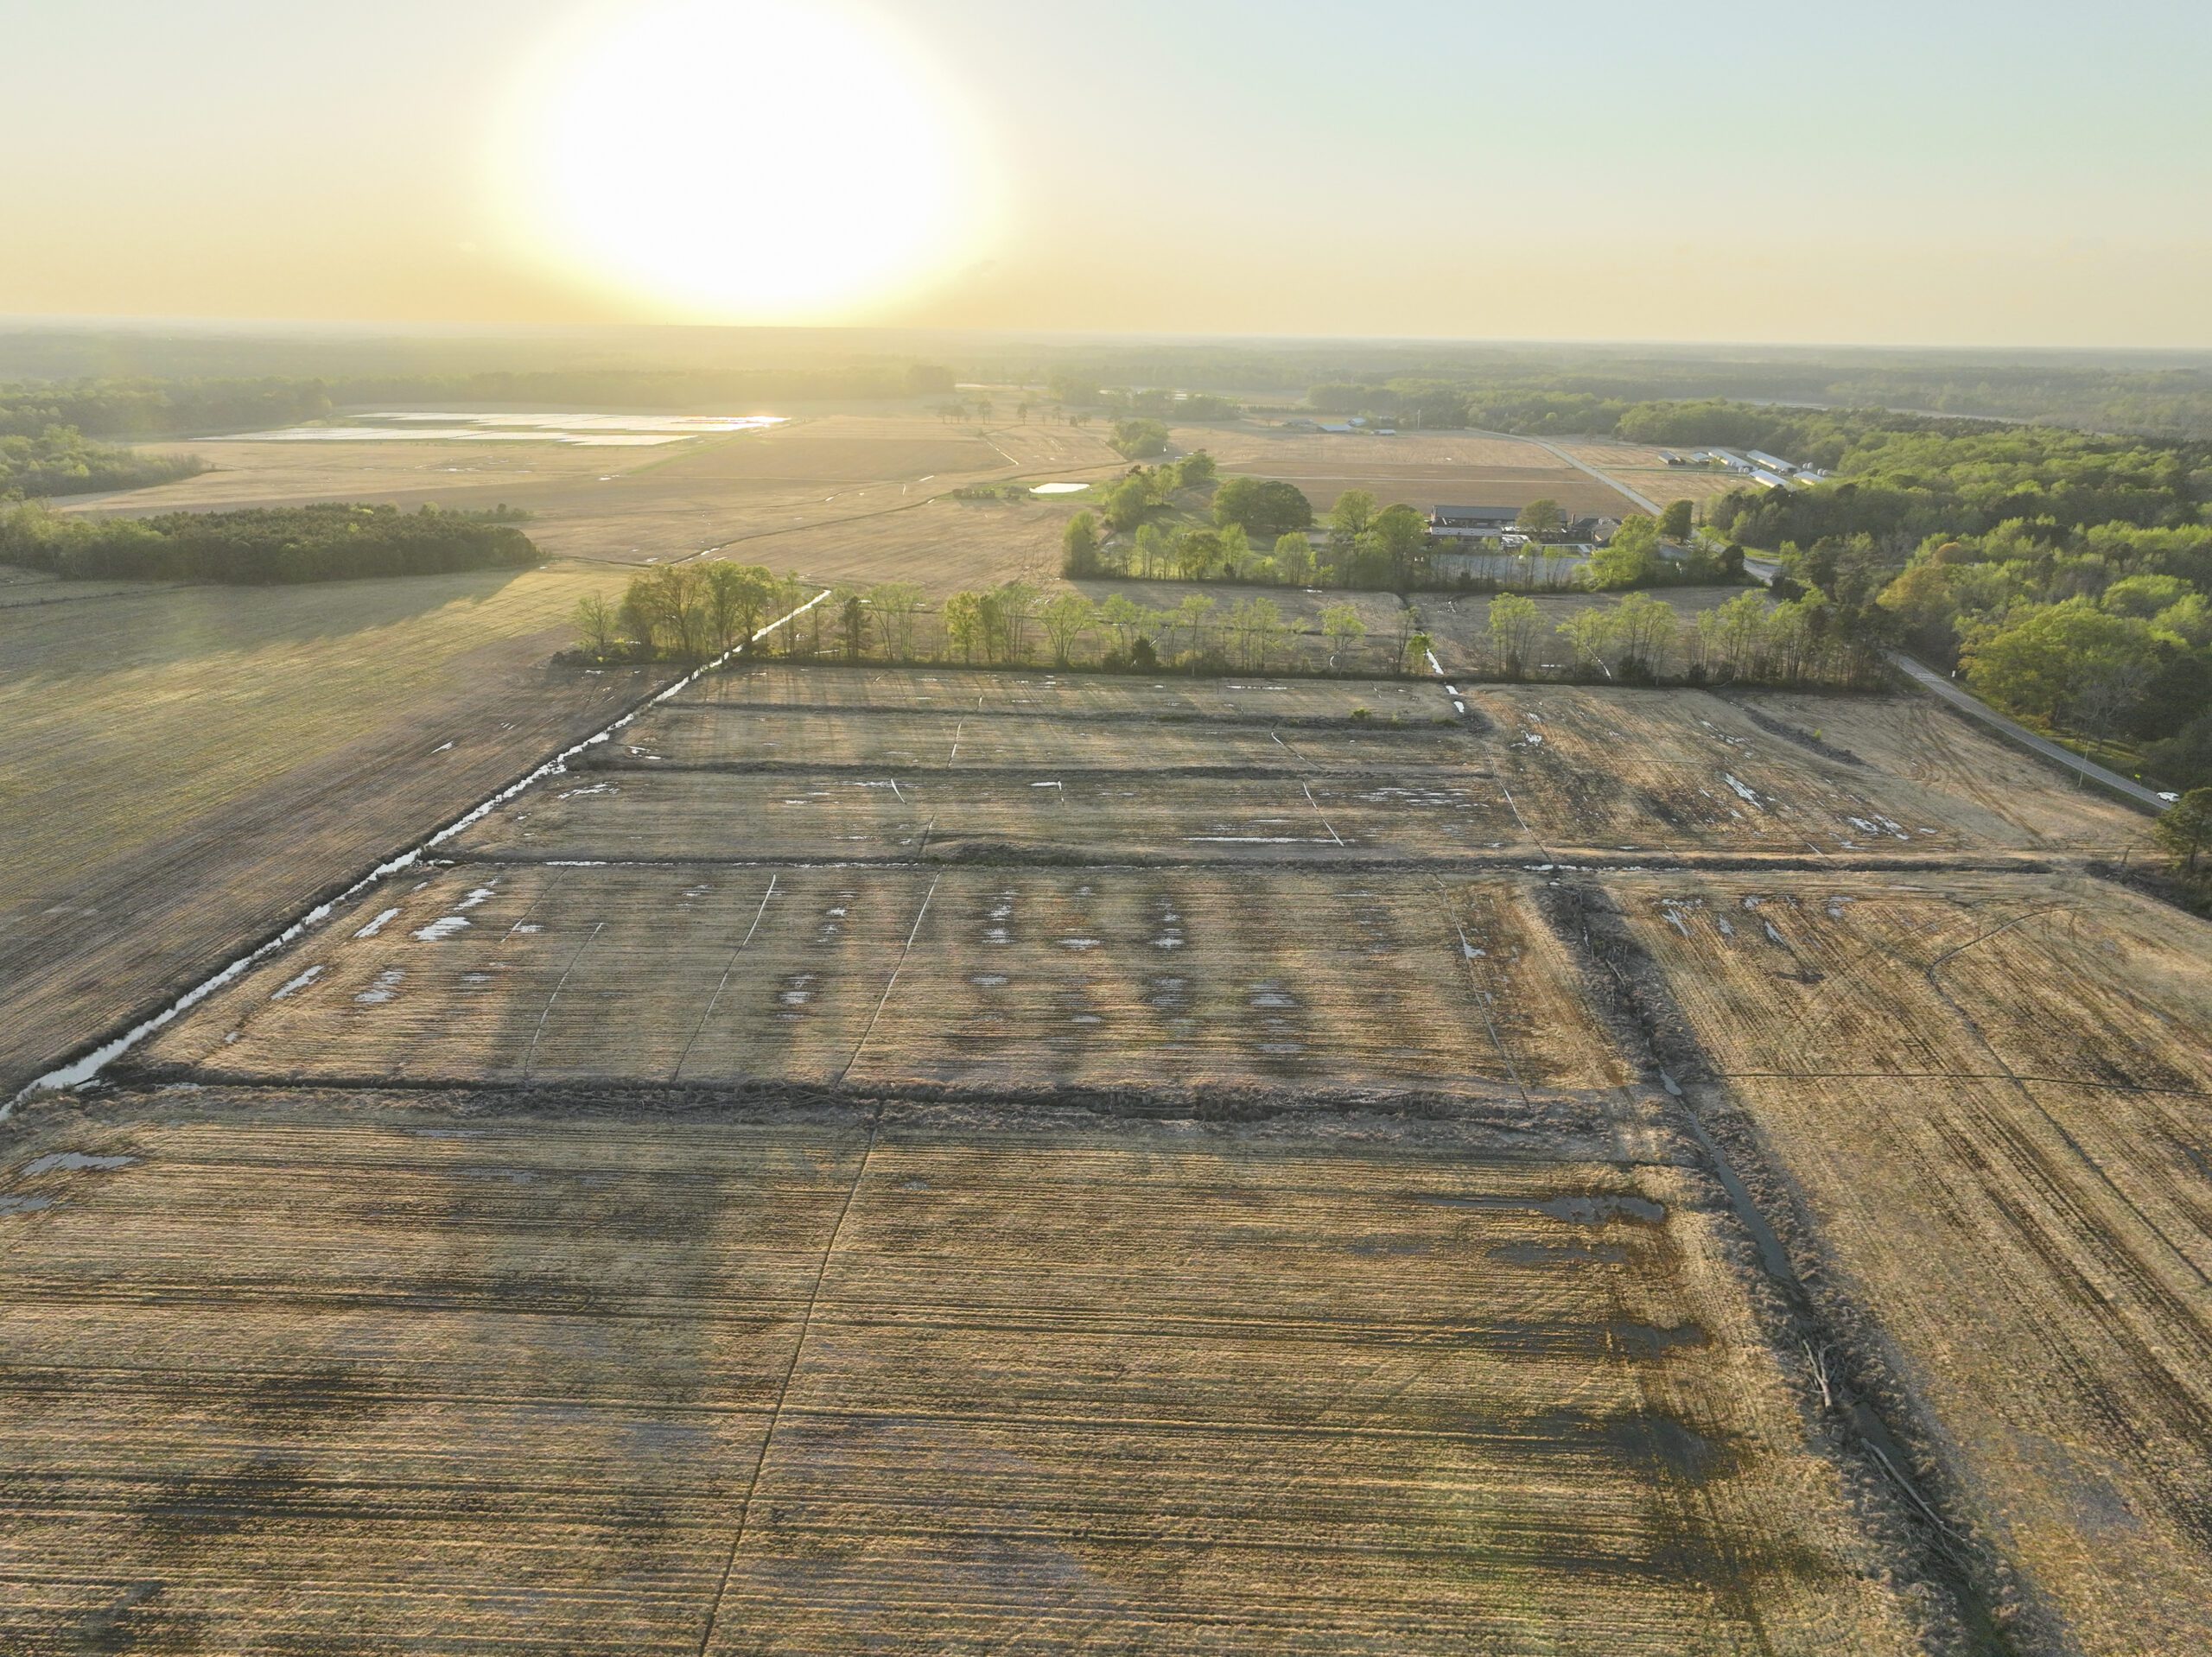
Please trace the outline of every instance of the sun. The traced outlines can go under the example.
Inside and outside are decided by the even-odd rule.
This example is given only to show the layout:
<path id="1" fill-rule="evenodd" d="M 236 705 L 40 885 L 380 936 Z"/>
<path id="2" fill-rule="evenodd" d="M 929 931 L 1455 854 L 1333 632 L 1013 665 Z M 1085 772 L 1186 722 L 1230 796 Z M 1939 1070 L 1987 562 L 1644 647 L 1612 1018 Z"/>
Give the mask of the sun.
<path id="1" fill-rule="evenodd" d="M 877 17 L 810 0 L 657 0 L 589 15 L 533 63 L 502 130 L 494 171 L 503 215 L 528 256 L 668 316 L 698 321 L 782 323 L 849 321 L 937 285 L 985 253 L 991 214 L 985 155 L 960 105 L 939 86 L 923 58 Z"/>

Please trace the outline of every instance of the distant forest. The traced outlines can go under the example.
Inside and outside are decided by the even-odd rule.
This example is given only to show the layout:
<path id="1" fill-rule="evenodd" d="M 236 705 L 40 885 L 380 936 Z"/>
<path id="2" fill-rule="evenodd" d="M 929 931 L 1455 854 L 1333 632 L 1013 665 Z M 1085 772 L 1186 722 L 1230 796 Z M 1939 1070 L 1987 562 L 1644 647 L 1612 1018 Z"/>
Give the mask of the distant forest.
<path id="1" fill-rule="evenodd" d="M 1389 417 L 1406 426 L 1478 427 L 1559 435 L 1609 432 L 1631 404 L 1723 399 L 1774 407 L 1862 409 L 2076 427 L 2087 430 L 2212 440 L 2212 356 L 2094 358 L 2079 352 L 2029 354 L 1753 351 L 1729 354 L 1630 347 L 1525 347 L 1347 342 L 1330 344 L 1131 346 L 961 361 L 970 378 L 1018 378 L 1063 386 L 1190 386 L 1262 404 Z"/>
<path id="2" fill-rule="evenodd" d="M 1783 405 L 1864 408 L 2063 424 L 2075 429 L 2212 440 L 2212 353 L 1951 351 L 1769 346 L 1583 346 L 1378 341 L 1102 341 L 937 331 L 645 327 L 402 332 L 21 327 L 0 329 L 0 409 L 9 387 L 193 385 L 202 389 L 160 422 L 110 425 L 92 415 L 54 416 L 96 436 L 236 429 L 315 415 L 222 406 L 221 387 L 318 387 L 334 404 L 414 400 L 613 403 L 639 408 L 847 399 L 949 392 L 957 381 L 1149 389 L 1175 385 L 1249 403 L 1301 406 L 1313 387 L 1363 387 L 1374 410 L 1437 424 L 1421 413 L 1428 398 L 1453 397 L 1562 432 L 1586 431 L 1591 408 L 1716 398 Z"/>
<path id="3" fill-rule="evenodd" d="M 913 364 L 833 371 L 772 370 L 590 369 L 322 378 L 84 379 L 0 383 L 0 435 L 30 435 L 63 426 L 95 437 L 145 438 L 276 429 L 328 416 L 342 407 L 433 403 L 571 404 L 582 409 L 717 407 L 724 412 L 767 409 L 795 401 L 899 399 L 950 391 L 956 382 L 950 370 L 931 365 Z"/>
<path id="4" fill-rule="evenodd" d="M 480 514 L 343 503 L 108 520 L 63 517 L 34 502 L 0 510 L 0 560 L 73 578 L 137 579 L 270 584 L 435 574 L 479 568 L 521 568 L 538 563 L 543 555 L 514 523 L 524 515 L 500 509 Z"/>

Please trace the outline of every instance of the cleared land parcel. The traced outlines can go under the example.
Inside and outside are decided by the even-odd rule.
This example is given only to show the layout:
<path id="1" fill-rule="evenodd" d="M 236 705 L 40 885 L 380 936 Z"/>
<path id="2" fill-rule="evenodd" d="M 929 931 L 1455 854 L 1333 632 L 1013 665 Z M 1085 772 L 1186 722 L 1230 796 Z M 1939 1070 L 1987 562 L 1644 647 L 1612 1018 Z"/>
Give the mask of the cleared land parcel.
<path id="1" fill-rule="evenodd" d="M 2002 765 L 1969 743 L 1958 776 L 1890 702 L 1462 684 L 1465 716 L 1439 683 L 758 665 L 706 679 L 196 1006 L 111 1071 L 110 1093 L 35 1098 L 16 1117 L 0 1194 L 0 1643 L 13 1649 L 843 1651 L 872 1639 L 920 1647 L 1203 1652 L 1878 1652 L 1968 1649 L 2003 1622 L 2031 1644 L 2151 1651 L 2201 1643 L 2206 1345 L 2203 928 L 2071 871 L 2130 822 L 2095 801 L 2008 798 Z"/>
<path id="2" fill-rule="evenodd" d="M 1741 876 L 1617 878 L 1610 890 L 1687 1024 L 1678 1063 L 1716 1110 L 1739 1109 L 1795 1192 L 1806 1258 L 1844 1285 L 1901 1354 L 1901 1373 L 1938 1426 L 1934 1447 L 1955 1460 L 1967 1513 L 2023 1568 L 2049 1619 L 2091 1650 L 2175 1653 L 2212 1642 L 2205 1519 L 2212 1493 L 2212 1210 L 2207 1184 L 2212 1035 L 2204 925 L 2097 882 L 1950 876 L 1938 887 L 1842 875 L 1775 884 Z"/>
<path id="3" fill-rule="evenodd" d="M 279 1094 L 181 1095 L 160 1111 L 51 1119 L 29 1149 L 57 1160 L 25 1187 L 50 1198 L 0 1255 L 6 1579 L 0 1641 L 40 1653 L 104 1637 L 137 1649 L 466 1649 L 834 1652 L 868 1639 L 1060 1650 L 1093 1641 L 1177 1652 L 1908 1650 L 1911 1623 L 1826 1466 L 1800 1449 L 1798 1419 L 1716 1257 L 1716 1217 L 1681 1171 L 1609 1157 L 1601 1120 L 1541 1144 L 1471 1124 L 1340 1116 L 1324 1126 L 1110 1122 L 1086 1114 L 786 1107 L 709 1120 L 365 1097 Z"/>

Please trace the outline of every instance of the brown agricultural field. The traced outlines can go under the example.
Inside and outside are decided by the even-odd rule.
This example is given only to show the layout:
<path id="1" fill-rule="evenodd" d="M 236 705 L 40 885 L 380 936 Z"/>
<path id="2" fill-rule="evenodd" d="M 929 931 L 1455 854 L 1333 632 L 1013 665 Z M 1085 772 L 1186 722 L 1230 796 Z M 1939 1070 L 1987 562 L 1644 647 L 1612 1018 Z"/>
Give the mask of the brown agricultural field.
<path id="1" fill-rule="evenodd" d="M 161 444 L 160 452 L 198 454 L 217 469 L 171 485 L 61 503 L 63 509 L 105 515 L 219 509 L 335 498 L 479 510 L 502 504 L 530 510 L 529 534 L 551 556 L 639 564 L 689 557 L 711 547 L 747 548 L 745 560 L 811 571 L 810 559 L 826 551 L 824 579 L 921 579 L 958 586 L 966 575 L 938 577 L 936 564 L 1020 571 L 1025 558 L 1001 559 L 1004 525 L 982 530 L 982 555 L 929 560 L 901 548 L 893 514 L 966 484 L 1020 476 L 1081 480 L 1109 475 L 1123 464 L 1096 432 L 1070 428 L 952 426 L 930 416 L 832 414 L 801 418 L 784 426 L 645 449 L 565 448 L 557 444 L 409 441 Z M 935 520 L 906 540 L 957 548 L 963 536 Z M 1040 503 L 1032 516 L 1052 518 L 1051 557 L 1068 510 Z M 817 536 L 787 552 L 779 539 L 792 530 Z M 873 574 L 868 549 L 881 547 L 887 574 Z"/>
<path id="2" fill-rule="evenodd" d="M 1163 674 L 1156 677 L 938 667 L 814 666 L 798 670 L 779 665 L 751 668 L 707 676 L 665 706 L 669 708 L 696 704 L 832 709 L 1046 714 L 1102 721 L 1119 720 L 1260 722 L 1349 721 L 1364 707 L 1376 721 L 1433 722 L 1449 712 L 1438 685 L 1417 682 Z"/>
<path id="3" fill-rule="evenodd" d="M 2063 788 L 2007 747 L 1918 697 L 1796 697 L 1753 691 L 1660 691 L 1591 687 L 1464 685 L 1470 706 L 1492 724 L 1498 774 L 1531 834 L 1547 846 L 1633 851 L 1705 846 L 1835 858 L 1981 850 L 2119 852 L 2146 844 L 2144 816 L 2103 797 Z"/>
<path id="4" fill-rule="evenodd" d="M 589 675 L 548 668 L 579 595 L 613 591 L 613 578 L 598 569 L 556 568 L 274 589 L 153 588 L 0 613 L 0 708 L 11 737 L 0 764 L 0 818 L 10 854 L 0 869 L 0 980 L 8 985 L 0 1082 L 10 1092 L 48 1063 L 206 973 L 330 887 L 454 816 L 557 748 L 604 725 L 645 682 L 624 670 Z"/>
<path id="5" fill-rule="evenodd" d="M 1180 449 L 1207 448 L 1227 471 L 1291 481 L 1306 493 L 1318 516 L 1325 516 L 1339 493 L 1354 488 L 1370 490 L 1385 505 L 1402 501 L 1425 511 L 1437 505 L 1522 505 L 1539 498 L 1553 498 L 1571 513 L 1617 515 L 1636 508 L 1616 490 L 1563 462 L 1535 443 L 1504 437 L 1459 434 L 1408 433 L 1394 437 L 1287 433 L 1260 429 L 1191 429 L 1176 430 L 1173 438 Z"/>
<path id="6" fill-rule="evenodd" d="M 1356 682 L 1330 686 L 1338 699 L 1322 714 L 1251 713 L 1207 719 L 1116 708 L 1106 718 L 1085 718 L 1074 708 L 1064 717 L 1002 704 L 1013 717 L 967 717 L 947 694 L 934 710 L 876 710 L 862 721 L 826 708 L 677 698 L 578 763 L 591 768 L 648 771 L 668 768 L 727 768 L 806 775 L 860 770 L 874 778 L 957 765 L 982 771 L 1018 770 L 1031 777 L 1066 770 L 1153 774 L 1351 771 L 1402 774 L 1408 768 L 1472 765 L 1478 750 L 1467 730 L 1430 694 L 1413 698 L 1428 717 L 1351 721 L 1348 712 L 1369 689 Z M 1253 699 L 1269 705 L 1292 701 L 1287 683 L 1277 695 Z"/>
<path id="7" fill-rule="evenodd" d="M 601 772 L 551 793 L 519 797 L 450 843 L 455 856 L 507 860 L 802 860 L 829 854 L 845 860 L 954 860 L 1018 848 L 1031 859 L 1082 852 L 1099 860 L 1360 861 L 1504 846 L 1520 838 L 1495 783 L 1427 775 L 1304 776 L 1291 765 L 1259 776 L 1179 776 L 1155 783 L 1145 771 L 1093 773 L 1052 765 L 1020 773 L 892 766 L 879 777 L 760 775 L 652 768 L 615 776 Z"/>
<path id="8" fill-rule="evenodd" d="M 215 511 L 335 499 L 383 501 L 410 506 L 429 503 L 459 509 L 517 505 L 664 458 L 670 450 L 568 447 L 556 443 L 416 441 L 234 441 L 205 439 L 134 445 L 150 455 L 196 457 L 209 468 L 195 476 L 146 488 L 57 498 L 56 509 L 97 517 L 137 516 L 178 511 Z"/>
<path id="9" fill-rule="evenodd" d="M 2212 958 L 2205 924 L 2087 879 L 1946 879 L 1938 886 L 1841 874 L 1777 882 L 1732 876 L 1614 878 L 1607 886 L 1683 1023 L 1677 1061 L 1704 1111 L 1738 1120 L 1773 1167 L 1775 1206 L 1793 1222 L 1803 1261 L 1862 1306 L 1933 1429 L 1929 1447 L 1955 1470 L 1958 1514 L 2018 1565 L 2030 1592 L 2027 1628 L 2053 1648 L 2169 1654 L 2212 1645 L 2207 1514 L 2212 1508 L 2212 1218 L 2206 1103 L 2212 1096 Z"/>
<path id="10" fill-rule="evenodd" d="M 759 866 L 489 867 L 471 863 L 364 902 L 326 928 L 317 945 L 253 972 L 149 1048 L 149 1063 L 236 1080 L 403 1078 L 413 1082 L 751 1082 L 995 1090 L 1218 1089 L 1330 1099 L 1372 1086 L 1447 1095 L 1600 1089 L 1627 1080 L 1583 1004 L 1573 971 L 1515 880 L 1376 879 L 1203 870 L 762 868 Z M 642 1005 L 633 987 L 643 976 L 656 990 Z"/>
<path id="11" fill-rule="evenodd" d="M 714 556 L 798 573 L 808 582 L 864 587 L 893 581 L 914 584 L 936 598 L 960 589 L 982 589 L 1017 577 L 1040 587 L 1055 578 L 1061 558 L 1062 538 L 1071 511 L 1064 500 L 969 502 L 924 498 L 912 505 L 876 511 L 849 519 L 747 533 L 722 545 Z"/>
<path id="12" fill-rule="evenodd" d="M 759 663 L 708 676 L 188 1007 L 85 1089 L 29 1095 L 0 1144 L 0 1650 L 837 1653 L 856 1649 L 1313 1654 L 2165 1652 L 2203 1645 L 2212 1545 L 2212 1163 L 2207 926 L 2091 875 L 2145 819 L 2060 788 L 1917 701 L 1370 680 Z M 428 731 L 377 809 L 418 799 L 440 733 Z"/>
<path id="13" fill-rule="evenodd" d="M 0 1641 L 12 1650 L 436 1651 L 836 1652 L 880 1641 L 925 1648 L 1230 1653 L 1910 1651 L 1918 1615 L 1802 1425 L 1735 1283 L 1727 1218 L 1695 1174 L 1658 1156 L 1624 1161 L 1602 1110 L 1534 1136 L 1522 1127 L 1363 1114 L 1237 1126 L 1106 1118 L 1089 1112 L 766 1102 L 715 1120 L 488 1096 L 207 1091 L 32 1115 L 9 1149 L 20 1201 L 0 1262 L 0 1453 L 13 1475 L 0 1489 Z"/>
<path id="14" fill-rule="evenodd" d="M 0 978 L 10 985 L 8 1031 L 0 1039 L 0 1091 L 15 1086 L 268 931 L 309 901 L 601 725 L 671 670 L 588 673 L 550 670 L 579 597 L 620 594 L 620 573 L 561 562 L 521 576 L 487 574 L 283 589 L 184 588 L 0 573 L 0 699 L 16 734 L 0 769 L 0 813 L 12 854 L 0 878 Z M 75 504 L 93 511 L 219 508 L 340 496 L 461 507 L 527 505 L 539 543 L 615 560 L 684 554 L 762 518 L 764 502 L 800 501 L 798 531 L 741 540 L 727 555 L 834 582 L 911 581 L 937 594 L 1023 575 L 1042 582 L 1056 565 L 1065 505 L 933 501 L 932 492 L 979 475 L 1011 476 L 1013 454 L 1044 466 L 1116 460 L 1093 433 L 1028 428 L 1000 442 L 927 419 L 828 416 L 769 431 L 660 450 L 570 449 L 550 444 L 200 444 L 222 469 L 180 484 Z M 881 511 L 905 488 L 914 510 Z"/>

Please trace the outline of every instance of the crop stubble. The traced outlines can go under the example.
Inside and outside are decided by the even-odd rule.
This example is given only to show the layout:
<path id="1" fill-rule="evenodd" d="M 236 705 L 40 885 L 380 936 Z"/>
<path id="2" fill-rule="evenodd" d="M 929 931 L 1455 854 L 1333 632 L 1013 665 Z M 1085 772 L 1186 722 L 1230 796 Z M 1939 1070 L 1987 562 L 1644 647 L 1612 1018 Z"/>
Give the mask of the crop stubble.
<path id="1" fill-rule="evenodd" d="M 1719 698 L 1515 689 L 1462 725 L 1434 686 L 768 667 L 712 679 L 478 827 L 451 864 L 373 893 L 162 1034 L 114 1098 L 27 1111 L 0 1220 L 5 1437 L 16 1629 L 35 1651 L 135 1629 L 143 1648 L 368 1646 L 826 1652 L 884 1637 L 937 1647 L 1251 1651 L 1907 1650 L 1956 1628 L 1872 1464 L 1808 1428 L 1817 1411 L 1741 1227 L 1678 1117 L 1588 1000 L 1597 978 L 1542 900 L 1555 870 L 1510 863 L 1637 816 L 1573 778 L 1645 754 L 1628 795 L 1669 801 L 1715 770 L 1832 832 L 1840 792 L 1941 826 L 1920 895 L 1883 898 L 1901 876 L 1660 873 L 1602 876 L 1871 1307 L 1894 1327 L 1915 1399 L 2036 1591 L 2102 1631 L 2122 1590 L 2150 1599 L 2142 1629 L 2185 1629 L 2201 1457 L 2181 1340 L 2201 1313 L 2202 1148 L 2187 1113 L 2205 1089 L 2195 925 L 2061 876 L 2075 912 L 2016 912 L 2033 881 L 1945 870 L 1945 857 L 2018 842 L 2012 819 L 1961 812 L 1943 784 L 1816 753 L 1792 703 L 1762 727 Z M 2115 1512 L 2160 1516 L 2121 1591 L 2084 1589 L 2100 1546 L 2011 1438 L 2029 1418 L 2055 1441 L 2075 1407 L 2101 1411 Z M 1977 908 L 1930 983 L 1974 1007 L 1975 1054 L 1878 968 Z M 1929 1089 L 1975 1101 L 1979 1189 L 1904 1116 L 1861 1121 L 1869 1084 L 1929 1117 Z M 1997 1134 L 2003 1090 L 2048 1100 L 2107 1178 L 2093 1189 L 2039 1131 Z M 1646 841 L 1754 858 L 1791 849 L 1720 809 Z M 2068 1393 L 1996 1374 L 2009 1338 L 2035 1335 L 2071 1363 Z M 1193 855 L 1182 833 L 1281 816 L 1292 831 Z M 2000 1216 L 2032 1198 L 2045 1245 L 1979 1258 Z M 2022 1311 L 2073 1250 L 2073 1313 Z M 1486 868 L 1459 860 L 1452 822 L 1501 841 Z M 2063 927 L 2070 973 L 2018 996 Z M 1904 1273 L 1945 1262 L 1933 1301 Z M 2084 1050 L 2083 1007 L 2117 1034 Z"/>
<path id="2" fill-rule="evenodd" d="M 1617 878 L 1612 889 L 1700 1044 L 1717 1095 L 1743 1110 L 1803 1203 L 1827 1266 L 1875 1317 L 1960 1472 L 1970 1518 L 1998 1537 L 2069 1636 L 2086 1648 L 2134 1654 L 2198 1649 L 2212 1640 L 2207 1571 L 2212 1506 L 2212 1217 L 2204 1104 L 2212 1095 L 2212 1042 L 2203 924 L 2104 884 L 2075 878 L 1948 877 L 1938 886 L 1841 874 L 1777 885 L 1742 876 Z"/>
<path id="3" fill-rule="evenodd" d="M 1405 503 L 1425 511 L 1438 505 L 1519 506 L 1538 498 L 1551 498 L 1570 513 L 1618 516 L 1635 508 L 1619 492 L 1563 462 L 1537 445 L 1511 438 L 1452 433 L 1402 433 L 1396 436 L 1294 434 L 1270 430 L 1190 429 L 1174 434 L 1179 448 L 1208 449 L 1224 471 L 1292 481 L 1308 496 L 1318 516 L 1328 513 L 1340 493 L 1355 488 L 1370 491 L 1382 505 Z"/>
<path id="4" fill-rule="evenodd" d="M 277 1092 L 54 1121 L 83 1165 L 36 1177 L 54 1200 L 6 1254 L 5 1575 L 0 1635 L 29 1652 L 111 1630 L 126 1650 L 433 1649 L 842 1651 L 866 1639 L 1065 1650 L 1099 1638 L 1164 1651 L 1751 1651 L 1847 1630 L 1853 1649 L 1904 1649 L 1904 1621 L 1821 1466 L 1794 1450 L 1795 1413 L 1711 1255 L 1713 1217 L 1675 1169 L 1548 1155 L 1472 1126 L 1349 1116 L 1320 1127 L 1108 1121 L 1070 1114 L 811 1108 L 699 1121 L 538 1105 L 517 1116 L 437 1099 L 346 1101 Z"/>
<path id="5" fill-rule="evenodd" d="M 331 885 L 438 826 L 529 767 L 535 759 L 601 726 L 645 682 L 626 670 L 588 676 L 545 667 L 578 596 L 610 590 L 601 573 L 564 567 L 514 575 L 482 574 L 267 590 L 188 587 L 0 613 L 0 647 L 10 666 L 0 697 L 11 740 L 0 766 L 0 818 L 9 854 L 0 874 L 0 980 L 6 981 L 9 1018 L 0 1038 L 0 1085 L 10 1093 L 50 1061 L 239 952 Z"/>

